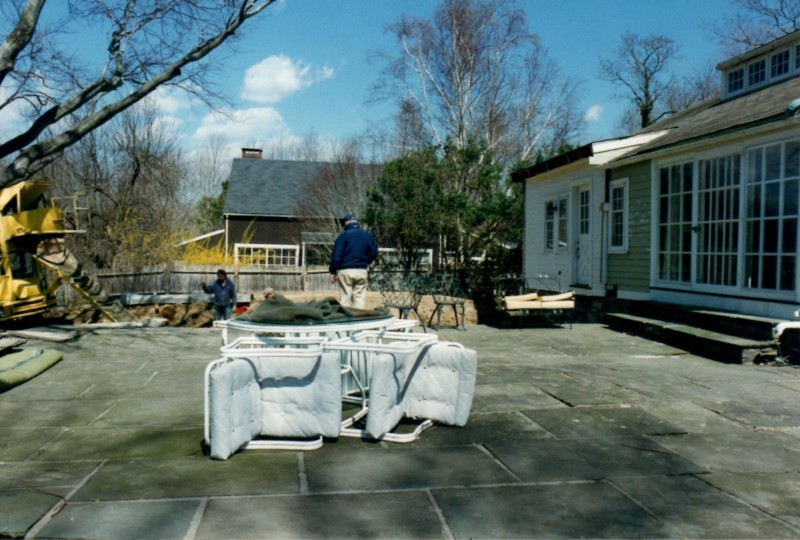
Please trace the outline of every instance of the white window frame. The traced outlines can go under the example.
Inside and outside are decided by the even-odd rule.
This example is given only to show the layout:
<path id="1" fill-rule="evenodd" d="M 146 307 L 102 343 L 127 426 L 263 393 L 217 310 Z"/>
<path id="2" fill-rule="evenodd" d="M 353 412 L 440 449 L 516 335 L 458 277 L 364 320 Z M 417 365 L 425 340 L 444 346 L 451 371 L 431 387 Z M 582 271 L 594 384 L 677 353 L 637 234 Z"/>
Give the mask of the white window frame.
<path id="1" fill-rule="evenodd" d="M 745 164 L 743 171 L 744 188 L 743 197 L 745 204 L 743 237 L 744 241 L 742 274 L 744 291 L 756 291 L 762 294 L 787 295 L 796 296 L 799 271 L 796 258 L 798 243 L 797 233 L 799 216 L 797 195 L 793 195 L 794 204 L 790 204 L 790 198 L 786 196 L 786 191 L 791 185 L 793 193 L 797 193 L 800 179 L 797 168 L 790 168 L 787 164 L 787 151 L 791 146 L 796 153 L 800 139 L 790 138 L 744 148 Z M 784 263 L 791 267 L 790 279 L 784 281 L 783 270 Z M 797 167 L 797 153 L 790 157 Z"/>
<path id="2" fill-rule="evenodd" d="M 727 74 L 727 93 L 731 94 L 742 91 L 745 85 L 745 72 L 744 68 L 740 68 L 729 71 Z"/>
<path id="3" fill-rule="evenodd" d="M 259 244 L 237 243 L 234 246 L 234 262 L 236 266 L 240 265 L 244 267 L 256 269 L 264 269 L 276 266 L 287 267 L 298 267 L 300 262 L 300 247 L 295 245 Z"/>
<path id="4" fill-rule="evenodd" d="M 726 98 L 741 94 L 796 75 L 800 72 L 800 44 L 796 42 L 785 45 L 783 49 L 763 52 L 757 56 L 749 59 L 748 63 L 732 65 L 724 71 L 722 83 L 723 95 Z"/>
<path id="5" fill-rule="evenodd" d="M 626 253 L 628 250 L 628 224 L 629 178 L 615 179 L 609 183 L 608 244 L 608 253 Z M 617 244 L 614 230 L 615 222 L 617 218 L 621 219 L 621 239 Z M 622 189 L 622 199 L 621 208 L 615 207 L 615 191 Z"/>
<path id="6" fill-rule="evenodd" d="M 762 85 L 768 80 L 767 60 L 765 56 L 752 62 L 748 66 L 748 86 L 751 87 Z"/>
<path id="7" fill-rule="evenodd" d="M 556 222 L 556 249 L 559 251 L 564 251 L 568 249 L 569 241 L 569 212 L 568 197 L 566 194 L 558 197 L 557 200 L 557 212 L 558 216 Z"/>
<path id="8" fill-rule="evenodd" d="M 770 79 L 779 79 L 788 76 L 791 71 L 792 64 L 791 63 L 791 50 L 787 48 L 770 55 Z M 783 71 L 779 73 L 777 71 L 780 66 L 783 66 Z"/>
<path id="9" fill-rule="evenodd" d="M 551 198 L 544 201 L 544 222 L 543 226 L 544 236 L 544 240 L 543 251 L 548 252 L 555 252 L 555 242 L 557 217 L 557 203 L 555 198 Z"/>
<path id="10" fill-rule="evenodd" d="M 568 194 L 559 194 L 548 198 L 544 202 L 544 222 L 543 226 L 544 236 L 544 252 L 554 253 L 558 251 L 561 252 L 568 250 L 569 236 L 569 215 Z"/>

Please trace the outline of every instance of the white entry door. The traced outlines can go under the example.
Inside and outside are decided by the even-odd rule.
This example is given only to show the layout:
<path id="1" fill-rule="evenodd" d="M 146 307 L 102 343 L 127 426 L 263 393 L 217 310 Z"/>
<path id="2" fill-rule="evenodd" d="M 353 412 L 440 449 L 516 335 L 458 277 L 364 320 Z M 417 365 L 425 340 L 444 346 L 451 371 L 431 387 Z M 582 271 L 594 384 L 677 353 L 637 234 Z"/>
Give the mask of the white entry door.
<path id="1" fill-rule="evenodd" d="M 591 286 L 592 268 L 591 216 L 591 194 L 589 186 L 585 185 L 576 189 L 577 195 L 574 199 L 577 203 L 576 211 L 572 213 L 576 220 L 575 227 L 577 242 L 575 242 L 575 246 L 573 266 L 575 270 L 573 283 L 586 286 Z"/>

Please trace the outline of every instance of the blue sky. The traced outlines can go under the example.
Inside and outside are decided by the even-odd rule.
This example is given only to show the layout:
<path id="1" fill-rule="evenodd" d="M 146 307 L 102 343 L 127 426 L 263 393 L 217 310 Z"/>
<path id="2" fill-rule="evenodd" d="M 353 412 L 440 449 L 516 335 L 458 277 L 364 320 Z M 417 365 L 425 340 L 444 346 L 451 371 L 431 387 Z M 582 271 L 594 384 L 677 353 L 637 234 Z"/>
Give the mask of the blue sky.
<path id="1" fill-rule="evenodd" d="M 268 146 L 273 139 L 301 138 L 313 132 L 316 136 L 336 141 L 361 132 L 371 123 L 390 116 L 388 105 L 368 105 L 366 101 L 380 66 L 367 61 L 370 50 L 393 50 L 394 43 L 384 29 L 404 15 L 429 18 L 439 3 L 433 0 L 285 0 L 274 5 L 244 30 L 235 55 L 228 55 L 218 66 L 224 92 L 233 102 L 237 123 L 213 118 L 201 109 L 177 109 L 187 147 L 200 145 L 210 133 L 226 142 L 234 153 L 241 146 Z M 719 45 L 708 28 L 732 9 L 731 0 L 526 0 L 519 3 L 526 11 L 531 31 L 538 35 L 563 74 L 581 81 L 580 107 L 592 117 L 581 142 L 609 137 L 624 107 L 612 85 L 597 78 L 599 58 L 612 55 L 625 31 L 641 35 L 664 34 L 680 44 L 679 58 L 671 67 L 681 75 L 721 61 Z M 172 106 L 185 106 L 179 98 Z"/>
<path id="2" fill-rule="evenodd" d="M 188 153 L 207 145 L 210 136 L 225 146 L 228 158 L 237 155 L 241 146 L 267 147 L 278 141 L 301 139 L 312 133 L 323 140 L 338 141 L 362 133 L 369 125 L 389 119 L 392 113 L 389 104 L 368 105 L 369 89 L 376 81 L 381 65 L 368 62 L 370 50 L 396 51 L 394 42 L 384 29 L 404 15 L 430 19 L 440 2 L 432 0 L 280 0 L 240 30 L 235 52 L 213 56 L 218 90 L 232 102 L 226 116 L 215 114 L 202 104 L 191 101 L 188 95 L 166 90 L 158 93 L 158 103 L 165 120 L 175 126 Z M 563 74 L 582 82 L 579 107 L 592 118 L 579 142 L 609 138 L 625 106 L 612 84 L 597 79 L 599 58 L 611 56 L 624 32 L 634 32 L 641 35 L 664 34 L 680 44 L 680 58 L 671 66 L 679 74 L 691 73 L 723 59 L 708 27 L 732 10 L 732 0 L 520 0 L 519 4 L 525 9 L 531 32 L 538 35 Z M 81 40 L 91 40 L 91 33 L 81 35 Z"/>

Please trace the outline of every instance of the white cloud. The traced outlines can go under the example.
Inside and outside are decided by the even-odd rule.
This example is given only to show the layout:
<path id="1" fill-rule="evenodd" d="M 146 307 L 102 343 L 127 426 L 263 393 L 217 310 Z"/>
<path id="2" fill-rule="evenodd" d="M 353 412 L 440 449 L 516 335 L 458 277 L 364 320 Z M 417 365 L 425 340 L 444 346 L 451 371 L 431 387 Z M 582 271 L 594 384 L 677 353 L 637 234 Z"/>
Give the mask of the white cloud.
<path id="1" fill-rule="evenodd" d="M 246 70 L 244 81 L 244 87 L 241 94 L 242 99 L 258 103 L 276 103 L 301 90 L 318 82 L 332 78 L 335 71 L 329 67 L 314 68 L 301 62 L 296 62 L 282 54 L 278 56 L 270 56 Z"/>
<path id="2" fill-rule="evenodd" d="M 226 113 L 212 112 L 202 118 L 198 127 L 191 137 L 198 145 L 202 145 L 209 140 L 216 140 L 221 142 L 224 146 L 239 149 L 243 146 L 248 146 L 254 141 L 262 141 L 284 135 L 288 130 L 282 117 L 274 108 L 262 107 L 231 111 Z"/>
<path id="3" fill-rule="evenodd" d="M 600 105 L 592 105 L 586 112 L 584 116 L 584 121 L 590 123 L 594 123 L 599 122 L 604 108 Z"/>
<path id="4" fill-rule="evenodd" d="M 191 103 L 191 96 L 184 90 L 172 87 L 166 87 L 162 85 L 146 98 L 153 103 L 162 116 L 175 116 L 190 107 Z"/>

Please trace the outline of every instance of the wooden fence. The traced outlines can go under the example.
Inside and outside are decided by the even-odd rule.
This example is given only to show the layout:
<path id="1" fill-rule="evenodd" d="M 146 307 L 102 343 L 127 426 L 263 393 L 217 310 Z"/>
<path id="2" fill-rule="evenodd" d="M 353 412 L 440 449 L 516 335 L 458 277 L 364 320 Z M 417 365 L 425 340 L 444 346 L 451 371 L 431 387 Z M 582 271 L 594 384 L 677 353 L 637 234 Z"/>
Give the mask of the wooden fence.
<path id="1" fill-rule="evenodd" d="M 97 280 L 111 296 L 128 293 L 186 294 L 202 292 L 200 281 L 210 283 L 215 280 L 218 266 L 200 265 L 180 265 L 176 264 L 145 267 L 125 272 L 97 272 L 93 274 Z M 243 267 L 226 267 L 229 279 L 233 280 L 239 294 L 254 294 L 259 296 L 265 287 L 272 287 L 278 292 L 337 292 L 337 285 L 330 282 L 327 266 L 316 267 L 278 267 L 266 270 Z M 61 286 L 57 292 L 60 305 L 70 305 L 81 301 L 78 293 L 68 286 Z"/>

